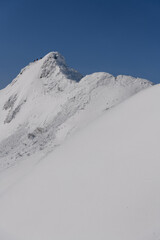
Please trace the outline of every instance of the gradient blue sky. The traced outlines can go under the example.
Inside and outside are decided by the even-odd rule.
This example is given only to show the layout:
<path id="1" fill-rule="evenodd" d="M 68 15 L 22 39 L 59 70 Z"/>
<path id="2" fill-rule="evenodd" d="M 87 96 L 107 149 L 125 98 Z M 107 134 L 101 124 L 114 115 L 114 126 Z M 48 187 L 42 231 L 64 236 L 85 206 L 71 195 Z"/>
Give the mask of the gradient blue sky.
<path id="1" fill-rule="evenodd" d="M 39 0 L 0 0 L 0 88 L 4 87 L 19 73 L 20 69 L 36 58 L 43 56 L 51 51 L 59 51 L 66 58 L 68 65 L 80 71 L 81 73 L 86 74 L 99 71 L 103 71 L 111 73 L 115 75 L 124 74 L 146 78 L 156 83 L 160 82 L 160 1 L 158 0 L 98 0 L 47 0 L 43 1 Z"/>

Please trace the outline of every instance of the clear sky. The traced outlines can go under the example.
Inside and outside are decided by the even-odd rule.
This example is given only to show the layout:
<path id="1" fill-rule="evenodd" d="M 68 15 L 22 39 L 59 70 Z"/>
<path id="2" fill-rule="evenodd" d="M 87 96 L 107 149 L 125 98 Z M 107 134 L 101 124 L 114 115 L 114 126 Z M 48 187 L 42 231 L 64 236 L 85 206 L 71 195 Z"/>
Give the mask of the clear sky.
<path id="1" fill-rule="evenodd" d="M 123 74 L 146 78 L 156 83 L 160 82 L 160 0 L 78 0 L 8 0 L 0 0 L 0 88 L 6 86 L 19 73 L 20 69 L 36 58 L 42 57 L 51 51 L 58 51 L 66 58 L 67 64 L 78 70 L 83 74 L 88 74 L 100 71 L 108 72 L 114 75 Z"/>

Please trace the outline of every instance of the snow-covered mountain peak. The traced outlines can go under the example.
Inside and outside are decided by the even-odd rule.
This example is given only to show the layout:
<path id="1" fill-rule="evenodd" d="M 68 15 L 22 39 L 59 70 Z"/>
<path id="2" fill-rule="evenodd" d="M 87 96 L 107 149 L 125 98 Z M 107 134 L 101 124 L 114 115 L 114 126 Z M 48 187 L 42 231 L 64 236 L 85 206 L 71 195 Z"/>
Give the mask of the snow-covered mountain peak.
<path id="1" fill-rule="evenodd" d="M 40 74 L 40 78 L 45 78 L 54 77 L 52 76 L 59 78 L 65 78 L 76 81 L 76 82 L 80 81 L 83 76 L 80 73 L 73 69 L 68 67 L 65 61 L 65 59 L 60 53 L 56 52 L 52 52 L 48 54 L 42 59 L 42 64 Z"/>
<path id="2" fill-rule="evenodd" d="M 53 63 L 53 60 L 56 64 L 63 65 L 67 66 L 65 59 L 59 52 L 55 51 L 56 52 L 51 52 L 44 56 L 43 58 L 43 62 L 47 62 L 52 61 Z"/>
<path id="3" fill-rule="evenodd" d="M 14 119 L 18 112 L 20 112 L 22 105 L 26 104 L 31 104 L 25 112 L 24 116 L 32 109 L 31 105 L 35 102 L 40 103 L 40 99 L 41 99 L 47 95 L 51 95 L 57 98 L 60 97 L 61 93 L 64 95 L 73 89 L 83 76 L 77 71 L 73 69 L 68 67 L 63 56 L 57 52 L 51 52 L 42 58 L 38 60 L 38 59 L 31 63 L 20 71 L 18 75 L 4 90 L 0 91 L 0 97 L 2 101 L 0 105 L 2 104 L 2 108 L 5 112 L 3 120 L 4 123 L 10 123 Z"/>
<path id="4" fill-rule="evenodd" d="M 65 59 L 60 53 L 56 52 L 50 52 L 50 53 L 43 57 L 43 58 L 35 60 L 21 70 L 17 77 L 16 77 L 8 87 L 8 89 L 14 85 L 15 90 L 20 88 L 21 90 L 25 88 L 26 90 L 31 87 L 31 88 L 35 87 L 37 92 L 38 86 L 42 85 L 45 89 L 47 85 L 51 85 L 53 82 L 53 86 L 48 86 L 48 90 L 49 89 L 54 87 L 54 83 L 55 81 L 57 85 L 60 81 L 68 80 L 66 79 L 77 82 L 80 81 L 83 76 L 77 71 L 67 66 Z M 24 96 L 24 91 L 23 94 Z"/>
<path id="5" fill-rule="evenodd" d="M 80 73 L 73 69 L 68 67 L 63 56 L 57 52 L 51 52 L 44 57 L 31 63 L 21 70 L 20 74 L 14 79 L 10 85 L 0 92 L 0 160 L 0 169 L 12 165 L 19 160 L 42 150 L 47 152 L 55 146 L 59 145 L 68 135 L 92 121 L 108 109 L 116 105 L 139 91 L 152 85 L 148 80 L 130 77 L 131 76 L 121 76 L 115 77 L 108 73 L 103 72 L 95 73 L 83 77 Z"/>

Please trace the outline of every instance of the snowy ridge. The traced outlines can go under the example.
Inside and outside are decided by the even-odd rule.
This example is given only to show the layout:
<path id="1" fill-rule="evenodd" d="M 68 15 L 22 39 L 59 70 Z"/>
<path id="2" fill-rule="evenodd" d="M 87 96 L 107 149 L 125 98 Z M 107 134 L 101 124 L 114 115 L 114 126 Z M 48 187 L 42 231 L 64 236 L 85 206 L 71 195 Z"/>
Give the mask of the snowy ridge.
<path id="1" fill-rule="evenodd" d="M 116 105 L 139 91 L 152 85 L 152 83 L 144 79 L 135 78 L 128 76 L 119 76 L 115 77 L 107 73 L 95 73 L 84 77 L 75 70 L 70 68 L 66 65 L 64 57 L 57 52 L 51 52 L 42 59 L 33 63 L 22 69 L 20 73 L 13 81 L 10 85 L 0 92 L 0 144 L 0 169 L 4 169 L 33 154 L 40 151 L 44 154 L 53 149 L 53 147 L 59 145 L 68 135 L 92 121 L 106 110 Z"/>
<path id="2" fill-rule="evenodd" d="M 12 239 L 17 240 L 54 240 L 98 240 L 156 240 L 160 239 L 160 166 L 160 155 L 159 144 L 160 128 L 159 124 L 160 120 L 159 101 L 160 103 L 160 84 L 139 93 L 113 109 L 106 112 L 83 130 L 79 131 L 62 145 L 46 157 L 27 174 L 17 181 L 17 177 L 18 173 L 17 168 L 11 168 L 7 171 L 3 172 L 4 178 L 0 178 L 0 237 L 4 240 Z M 13 172 L 16 176 L 14 182 L 8 188 L 8 183 Z M 25 171 L 26 167 L 22 165 L 20 171 Z M 6 187 L 5 193 L 1 191 L 3 187 Z M 32 160 L 35 160 L 35 156 L 32 156 Z"/>

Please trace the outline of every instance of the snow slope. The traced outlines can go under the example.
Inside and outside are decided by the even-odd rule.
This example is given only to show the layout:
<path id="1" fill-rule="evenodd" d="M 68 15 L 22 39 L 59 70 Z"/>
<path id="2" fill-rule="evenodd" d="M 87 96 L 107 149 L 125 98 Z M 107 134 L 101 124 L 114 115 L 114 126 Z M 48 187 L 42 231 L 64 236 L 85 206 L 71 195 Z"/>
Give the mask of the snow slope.
<path id="1" fill-rule="evenodd" d="M 75 70 L 68 67 L 65 62 L 64 57 L 57 52 L 51 52 L 38 61 L 31 63 L 26 67 L 22 69 L 20 73 L 9 86 L 0 92 L 0 166 L 0 170 L 13 166 L 17 162 L 39 152 L 43 155 L 47 153 L 56 146 L 62 143 L 65 138 L 72 133 L 88 124 L 99 116 L 106 110 L 121 102 L 139 91 L 152 85 L 152 83 L 146 80 L 127 76 L 121 76 L 115 77 L 107 73 L 95 73 L 84 77 Z"/>
<path id="2" fill-rule="evenodd" d="M 160 239 L 160 157 L 159 143 L 160 133 L 160 113 L 159 109 L 160 95 L 160 85 L 156 85 L 137 94 L 123 103 L 105 113 L 91 124 L 75 134 L 42 161 L 26 176 L 9 188 L 0 196 L 0 229 L 11 236 L 16 240 L 51 240 L 55 239 L 60 240 L 95 240 L 99 239 L 104 240 L 156 240 Z M 4 177 L 6 180 L 8 172 L 6 171 Z M 3 240 L 8 239 L 4 237 Z"/>

